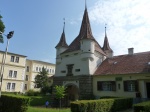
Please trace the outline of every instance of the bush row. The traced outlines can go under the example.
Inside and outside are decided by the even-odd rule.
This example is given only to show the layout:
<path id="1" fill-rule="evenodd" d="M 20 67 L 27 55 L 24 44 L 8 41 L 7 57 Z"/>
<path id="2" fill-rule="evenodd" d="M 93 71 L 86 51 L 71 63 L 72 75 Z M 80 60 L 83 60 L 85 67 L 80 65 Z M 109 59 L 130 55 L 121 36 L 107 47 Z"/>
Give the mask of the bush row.
<path id="1" fill-rule="evenodd" d="M 137 103 L 139 104 L 134 104 L 134 112 L 150 112 L 150 101 L 145 101 L 147 102 Z"/>
<path id="2" fill-rule="evenodd" d="M 18 97 L 7 95 L 2 95 L 0 99 L 0 112 L 27 112 L 25 111 L 29 108 L 28 107 L 30 101 L 30 98 L 19 96 L 21 97 L 16 96 Z"/>
<path id="3" fill-rule="evenodd" d="M 116 98 L 112 99 L 107 99 L 91 100 L 84 100 L 73 102 L 71 104 L 71 112 L 114 112 L 122 110 L 128 109 L 132 107 L 132 103 L 133 99 L 131 98 Z"/>
<path id="4" fill-rule="evenodd" d="M 49 96 L 30 96 L 31 100 L 30 101 L 30 106 L 39 106 L 44 105 L 46 101 L 49 101 L 50 103 L 51 97 Z"/>

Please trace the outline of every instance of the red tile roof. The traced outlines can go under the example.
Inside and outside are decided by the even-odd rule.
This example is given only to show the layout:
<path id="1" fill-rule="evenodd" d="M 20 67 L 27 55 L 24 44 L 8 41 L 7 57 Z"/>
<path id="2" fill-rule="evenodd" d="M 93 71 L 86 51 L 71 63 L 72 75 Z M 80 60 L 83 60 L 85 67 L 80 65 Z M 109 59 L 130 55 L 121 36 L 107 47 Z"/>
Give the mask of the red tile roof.
<path id="1" fill-rule="evenodd" d="M 143 73 L 150 73 L 150 65 L 147 63 L 150 62 L 150 51 L 148 52 L 136 53 L 132 55 L 125 55 L 115 56 L 112 58 L 108 58 L 104 61 L 102 63 L 98 68 L 94 74 L 95 75 L 105 75 L 122 74 Z"/>

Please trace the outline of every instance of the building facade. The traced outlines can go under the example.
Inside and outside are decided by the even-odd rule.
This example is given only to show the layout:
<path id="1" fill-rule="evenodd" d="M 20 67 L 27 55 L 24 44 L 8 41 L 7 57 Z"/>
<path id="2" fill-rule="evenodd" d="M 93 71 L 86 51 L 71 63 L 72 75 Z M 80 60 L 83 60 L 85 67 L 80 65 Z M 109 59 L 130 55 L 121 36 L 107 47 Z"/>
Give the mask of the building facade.
<path id="1" fill-rule="evenodd" d="M 40 70 L 42 70 L 42 67 L 46 68 L 49 74 L 49 77 L 53 76 L 55 72 L 55 64 L 53 64 L 46 62 L 34 60 L 30 60 L 26 59 L 28 57 L 23 55 L 8 52 L 7 55 L 5 63 L 3 76 L 2 85 L 2 92 L 19 92 L 24 93 L 29 90 L 31 89 L 34 90 L 38 90 L 35 87 L 34 80 L 35 76 L 39 73 Z M 5 52 L 1 51 L 0 52 L 0 60 L 2 58 Z M 2 64 L 2 60 L 1 60 L 0 61 L 1 66 Z M 52 81 L 51 82 L 52 84 Z"/>
<path id="2" fill-rule="evenodd" d="M 93 95 L 98 98 L 102 96 L 114 96 L 135 97 L 150 98 L 150 52 L 140 53 L 134 53 L 132 48 L 129 49 L 129 54 L 125 55 L 117 56 L 113 56 L 113 51 L 110 47 L 106 31 L 106 26 L 105 29 L 104 43 L 102 48 L 94 37 L 92 32 L 88 15 L 87 6 L 85 8 L 81 25 L 79 35 L 74 39 L 70 45 L 66 44 L 66 40 L 64 28 L 59 42 L 56 46 L 56 72 L 53 78 L 53 85 L 62 85 L 66 87 L 66 95 L 65 100 L 66 106 L 70 100 L 87 99 L 91 98 Z"/>

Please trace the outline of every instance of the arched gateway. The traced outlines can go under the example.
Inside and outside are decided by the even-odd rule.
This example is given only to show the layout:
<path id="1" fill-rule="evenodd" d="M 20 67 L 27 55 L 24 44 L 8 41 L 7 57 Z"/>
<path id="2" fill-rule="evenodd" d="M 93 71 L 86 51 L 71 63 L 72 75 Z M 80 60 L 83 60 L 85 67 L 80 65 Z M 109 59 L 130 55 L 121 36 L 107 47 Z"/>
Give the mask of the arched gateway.
<path id="1" fill-rule="evenodd" d="M 63 97 L 62 106 L 70 106 L 70 102 L 73 101 L 75 101 L 79 99 L 79 87 L 78 89 L 77 85 L 70 83 L 66 85 L 65 84 L 66 89 L 65 94 L 66 94 L 64 98 Z"/>

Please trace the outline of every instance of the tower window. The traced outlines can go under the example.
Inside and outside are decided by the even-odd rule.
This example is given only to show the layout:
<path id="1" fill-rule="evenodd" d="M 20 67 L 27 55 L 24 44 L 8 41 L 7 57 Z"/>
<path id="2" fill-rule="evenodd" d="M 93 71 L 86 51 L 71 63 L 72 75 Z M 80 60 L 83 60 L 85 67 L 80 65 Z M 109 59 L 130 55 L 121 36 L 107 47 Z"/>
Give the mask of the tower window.
<path id="1" fill-rule="evenodd" d="M 80 69 L 75 69 L 76 72 L 80 72 Z"/>
<path id="2" fill-rule="evenodd" d="M 65 66 L 67 66 L 67 68 L 68 72 L 67 70 L 67 76 L 73 76 L 73 75 L 72 71 L 73 67 L 74 64 L 70 64 Z"/>
<path id="3" fill-rule="evenodd" d="M 66 71 L 64 70 L 62 71 L 60 72 L 62 73 L 66 73 Z"/>

